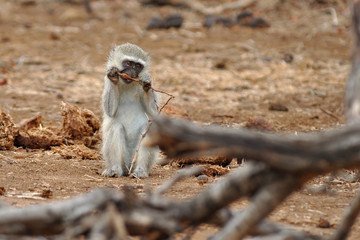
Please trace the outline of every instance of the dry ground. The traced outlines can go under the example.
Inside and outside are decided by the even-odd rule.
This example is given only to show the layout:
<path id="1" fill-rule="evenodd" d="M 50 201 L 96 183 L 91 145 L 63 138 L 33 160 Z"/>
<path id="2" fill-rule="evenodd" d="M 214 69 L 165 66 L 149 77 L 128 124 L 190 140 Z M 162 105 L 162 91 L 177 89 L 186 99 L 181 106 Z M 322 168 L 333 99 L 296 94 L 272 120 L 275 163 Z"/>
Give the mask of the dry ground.
<path id="1" fill-rule="evenodd" d="M 343 98 L 346 78 L 350 68 L 349 56 L 351 43 L 351 32 L 348 6 L 341 1 L 276 1 L 272 4 L 263 3 L 249 8 L 258 15 L 266 18 L 271 23 L 271 28 L 257 29 L 236 26 L 231 28 L 219 26 L 208 29 L 202 28 L 203 16 L 186 9 L 143 7 L 137 1 L 123 0 L 101 0 L 92 2 L 93 10 L 100 19 L 89 19 L 82 5 L 43 0 L 25 1 L 11 1 L 1 0 L 0 17 L 0 81 L 7 78 L 7 84 L 0 86 L 0 108 L 10 114 L 17 123 L 38 113 L 42 115 L 46 126 L 61 126 L 60 102 L 64 101 L 90 109 L 101 118 L 100 98 L 104 73 L 104 63 L 110 49 L 116 44 L 131 42 L 137 44 L 150 53 L 152 60 L 151 74 L 155 80 L 154 87 L 164 90 L 177 96 L 164 111 L 169 115 L 209 124 L 213 123 L 239 128 L 254 120 L 265 121 L 274 131 L 295 133 L 329 129 L 341 126 L 344 122 Z M 148 179 L 140 180 L 127 177 L 115 178 L 106 178 L 99 175 L 103 169 L 102 161 L 96 159 L 64 158 L 54 150 L 36 150 L 15 148 L 10 151 L 0 151 L 0 186 L 5 188 L 7 194 L 0 199 L 10 204 L 20 206 L 53 200 L 25 198 L 24 194 L 36 193 L 48 189 L 52 190 L 54 200 L 65 199 L 101 186 L 110 186 L 121 189 L 123 185 L 136 185 L 140 193 L 147 187 L 154 188 L 172 176 L 177 169 L 173 166 L 154 167 Z M 359 182 L 351 183 L 339 176 L 331 185 L 334 193 L 321 194 L 306 190 L 301 190 L 290 197 L 271 215 L 272 219 L 321 236 L 329 236 L 339 222 L 343 210 L 359 187 Z M 165 15 L 169 13 L 180 13 L 186 18 L 183 27 L 179 29 L 145 31 L 145 27 L 150 17 L 156 14 Z M 222 177 L 211 177 L 207 184 L 198 184 L 196 178 L 190 178 L 177 185 L 168 193 L 169 197 L 180 200 L 194 195 Z M 192 239 L 203 239 L 217 230 L 203 225 Z M 270 111 L 269 105 L 279 103 L 287 107 L 289 111 Z M 350 239 L 360 239 L 360 222 L 354 226 Z M 325 176 L 310 181 L 309 187 L 315 187 L 324 182 Z M 318 228 L 321 217 L 331 223 L 330 228 Z M 286 63 L 283 58 L 288 52 L 294 56 L 294 62 Z M 238 208 L 245 207 L 246 200 L 233 204 Z M 237 11 L 228 11 L 224 15 L 233 16 Z M 338 13 L 336 17 L 330 13 L 334 10 Z"/>

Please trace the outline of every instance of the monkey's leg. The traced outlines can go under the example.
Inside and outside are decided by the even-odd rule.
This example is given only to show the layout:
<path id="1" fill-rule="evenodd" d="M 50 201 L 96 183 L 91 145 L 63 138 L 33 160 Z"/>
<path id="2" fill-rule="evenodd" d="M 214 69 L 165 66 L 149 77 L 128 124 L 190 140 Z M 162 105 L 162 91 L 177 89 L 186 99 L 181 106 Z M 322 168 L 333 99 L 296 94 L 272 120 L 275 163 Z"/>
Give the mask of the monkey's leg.
<path id="1" fill-rule="evenodd" d="M 101 175 L 111 177 L 128 175 L 128 171 L 126 169 L 124 160 L 126 147 L 124 127 L 119 123 L 114 120 L 105 119 L 103 123 L 103 134 L 102 155 L 105 162 L 106 168 Z"/>
<path id="2" fill-rule="evenodd" d="M 149 172 L 153 165 L 155 164 L 158 157 L 159 150 L 158 147 L 153 148 L 149 148 L 142 145 L 148 141 L 148 137 L 146 136 L 142 142 L 138 153 L 133 174 L 134 175 L 139 178 L 144 178 L 149 176 Z"/>

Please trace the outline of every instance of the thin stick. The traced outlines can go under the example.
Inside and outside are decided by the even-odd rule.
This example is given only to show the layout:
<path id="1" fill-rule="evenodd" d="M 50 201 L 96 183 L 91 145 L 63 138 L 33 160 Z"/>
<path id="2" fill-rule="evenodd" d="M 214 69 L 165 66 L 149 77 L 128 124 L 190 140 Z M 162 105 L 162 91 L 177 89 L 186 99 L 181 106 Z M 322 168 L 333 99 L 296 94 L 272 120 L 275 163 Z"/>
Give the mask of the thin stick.
<path id="1" fill-rule="evenodd" d="M 176 97 L 172 96 L 170 96 L 170 98 L 168 98 L 167 102 L 160 108 L 159 113 L 163 110 L 163 109 L 170 101 L 171 100 Z"/>
<path id="2" fill-rule="evenodd" d="M 136 151 L 133 158 L 132 163 L 129 170 L 129 174 L 131 174 L 133 168 L 136 161 L 139 150 L 141 143 L 145 137 L 149 130 L 151 125 L 152 125 L 152 122 L 150 122 L 146 130 L 142 135 L 140 140 L 137 146 Z"/>
<path id="3" fill-rule="evenodd" d="M 330 116 L 331 117 L 332 117 L 338 121 L 341 121 L 341 119 L 331 112 L 327 110 L 320 107 L 319 109 L 324 113 Z"/>
<path id="4" fill-rule="evenodd" d="M 138 83 L 141 84 L 140 80 L 135 78 L 133 78 L 124 73 L 117 72 L 119 76 L 125 79 L 133 81 Z M 170 96 L 170 99 L 175 98 L 175 96 L 164 91 L 155 89 L 151 86 L 150 85 L 150 89 L 151 89 L 156 92 L 162 93 L 167 95 Z M 162 109 L 168 102 L 161 108 Z"/>
<path id="5" fill-rule="evenodd" d="M 148 133 L 150 128 L 152 124 L 152 122 L 150 122 L 147 127 L 146 131 L 141 135 L 141 138 L 137 146 L 136 151 L 133 158 L 129 171 L 129 174 L 131 174 L 139 152 L 140 146 L 147 133 Z M 169 98 L 164 105 L 160 108 L 159 113 L 164 109 L 164 108 L 175 96 L 164 91 L 155 89 L 150 86 L 150 90 L 151 88 L 153 91 L 165 94 L 169 96 Z M 140 80 L 133 78 L 128 75 L 124 73 L 117 72 L 119 76 L 123 78 L 124 79 L 130 80 L 138 83 L 141 84 Z M 156 101 L 155 104 L 157 105 Z"/>
<path id="6" fill-rule="evenodd" d="M 177 171 L 174 177 L 171 178 L 166 182 L 159 186 L 159 187 L 154 193 L 154 195 L 159 196 L 161 195 L 168 190 L 178 182 L 187 177 L 195 175 L 200 173 L 203 169 L 203 167 L 199 167 L 198 166 L 194 167 L 188 167 Z"/>

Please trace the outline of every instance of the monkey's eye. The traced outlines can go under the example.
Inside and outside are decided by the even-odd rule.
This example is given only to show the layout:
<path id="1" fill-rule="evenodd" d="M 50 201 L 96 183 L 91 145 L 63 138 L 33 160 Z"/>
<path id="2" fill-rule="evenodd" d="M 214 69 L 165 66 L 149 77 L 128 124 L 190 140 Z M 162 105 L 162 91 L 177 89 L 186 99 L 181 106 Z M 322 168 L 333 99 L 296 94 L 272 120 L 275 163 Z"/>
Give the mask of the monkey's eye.
<path id="1" fill-rule="evenodd" d="M 126 64 L 128 66 L 132 66 L 134 64 L 130 61 L 127 61 Z"/>
<path id="2" fill-rule="evenodd" d="M 142 65 L 138 63 L 135 65 L 138 70 L 142 69 Z"/>

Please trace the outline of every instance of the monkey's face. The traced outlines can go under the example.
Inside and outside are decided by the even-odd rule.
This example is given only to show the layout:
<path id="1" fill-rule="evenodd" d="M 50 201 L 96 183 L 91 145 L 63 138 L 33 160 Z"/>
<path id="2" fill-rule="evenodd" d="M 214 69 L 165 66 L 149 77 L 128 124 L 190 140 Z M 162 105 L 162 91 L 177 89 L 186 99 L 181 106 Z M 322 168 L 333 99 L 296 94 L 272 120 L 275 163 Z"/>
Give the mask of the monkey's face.
<path id="1" fill-rule="evenodd" d="M 142 75 L 147 72 L 150 60 L 148 54 L 139 47 L 133 44 L 127 43 L 120 45 L 116 46 L 110 53 L 107 63 L 107 78 L 115 84 L 129 84 L 133 81 L 125 77 L 123 79 L 120 74 L 124 76 L 125 74 L 131 78 L 141 78 Z"/>
<path id="2" fill-rule="evenodd" d="M 122 69 L 121 73 L 124 73 L 133 78 L 138 78 L 138 77 L 140 73 L 143 69 L 144 67 L 141 63 L 129 60 L 124 60 L 122 63 L 123 71 Z M 130 83 L 133 81 L 126 79 L 121 79 L 126 83 Z"/>
<path id="3" fill-rule="evenodd" d="M 124 73 L 131 77 L 132 78 L 138 78 L 140 74 L 144 67 L 141 63 L 130 60 L 125 60 L 120 64 L 122 65 L 121 67 L 119 70 L 118 68 L 114 67 L 113 67 L 108 71 L 107 76 L 114 84 L 118 83 L 119 79 L 121 79 L 124 83 L 129 84 L 133 81 L 132 80 L 123 78 L 118 74 L 120 73 Z M 121 68 L 122 68 L 122 70 L 120 70 Z"/>

